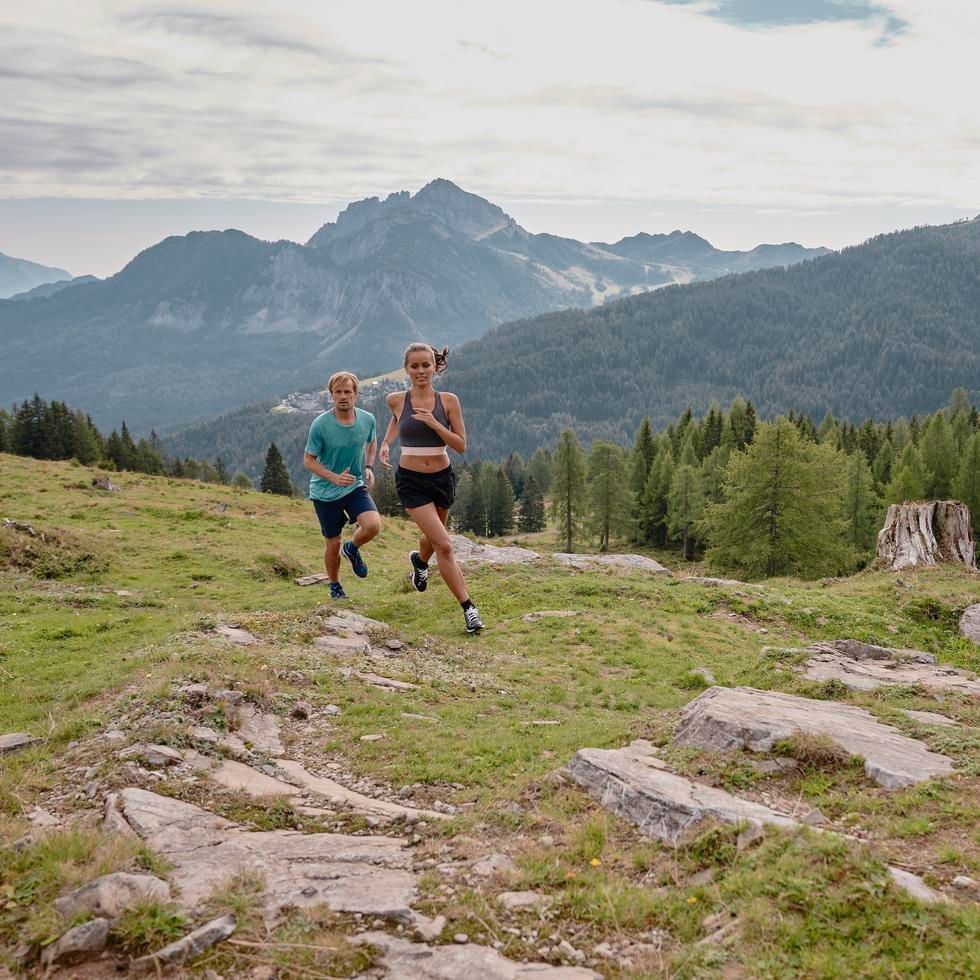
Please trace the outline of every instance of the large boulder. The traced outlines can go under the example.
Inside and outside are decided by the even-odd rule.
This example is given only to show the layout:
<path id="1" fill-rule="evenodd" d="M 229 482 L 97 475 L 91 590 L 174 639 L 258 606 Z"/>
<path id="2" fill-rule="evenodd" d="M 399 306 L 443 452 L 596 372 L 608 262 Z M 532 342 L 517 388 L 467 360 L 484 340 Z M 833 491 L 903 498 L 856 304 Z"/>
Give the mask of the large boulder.
<path id="1" fill-rule="evenodd" d="M 959 631 L 961 635 L 975 643 L 980 645 L 980 602 L 969 606 L 964 612 L 959 622 Z"/>
<path id="2" fill-rule="evenodd" d="M 768 753 L 775 744 L 799 735 L 818 736 L 828 739 L 851 755 L 863 757 L 866 774 L 884 788 L 899 788 L 952 772 L 952 759 L 929 751 L 925 745 L 880 722 L 866 709 L 831 701 L 813 700 L 779 692 L 740 687 L 733 688 L 711 687 L 686 706 L 673 738 L 674 745 L 716 751 L 748 750 Z"/>
<path id="3" fill-rule="evenodd" d="M 763 805 L 736 797 L 721 789 L 702 785 L 667 771 L 665 763 L 657 758 L 648 741 L 636 740 L 628 747 L 612 750 L 589 748 L 579 750 L 567 767 L 568 774 L 600 801 L 603 806 L 637 826 L 641 831 L 673 845 L 708 818 L 732 824 L 745 823 L 756 827 L 765 824 L 783 827 L 799 826 L 794 819 Z"/>
<path id="4" fill-rule="evenodd" d="M 556 562 L 581 570 L 585 570 L 595 565 L 616 567 L 662 575 L 671 576 L 671 571 L 654 560 L 643 555 L 631 554 L 606 554 L 555 553 L 551 556 Z"/>

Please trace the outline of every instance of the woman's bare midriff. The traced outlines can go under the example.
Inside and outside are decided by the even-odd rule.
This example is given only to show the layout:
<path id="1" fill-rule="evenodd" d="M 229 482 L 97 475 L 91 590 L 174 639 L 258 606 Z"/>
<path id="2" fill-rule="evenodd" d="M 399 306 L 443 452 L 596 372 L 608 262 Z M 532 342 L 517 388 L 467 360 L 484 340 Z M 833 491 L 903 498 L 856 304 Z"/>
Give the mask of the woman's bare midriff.
<path id="1" fill-rule="evenodd" d="M 442 450 L 436 455 L 419 455 L 408 453 L 403 447 L 399 459 L 399 464 L 402 468 L 413 472 L 428 473 L 439 472 L 450 465 L 448 454 L 447 450 Z"/>

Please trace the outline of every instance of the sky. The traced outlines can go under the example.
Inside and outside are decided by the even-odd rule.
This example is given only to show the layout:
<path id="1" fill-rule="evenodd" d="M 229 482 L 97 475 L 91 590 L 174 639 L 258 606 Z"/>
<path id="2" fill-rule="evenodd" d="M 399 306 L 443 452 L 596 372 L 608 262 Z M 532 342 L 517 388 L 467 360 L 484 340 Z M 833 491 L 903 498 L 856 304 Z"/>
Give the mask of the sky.
<path id="1" fill-rule="evenodd" d="M 787 241 L 839 248 L 894 229 L 980 214 L 980 66 L 980 4 L 967 0 L 499 0 L 491 4 L 442 0 L 282 0 L 274 4 L 253 0 L 33 2 L 0 6 L 0 252 L 85 274 L 109 275 L 160 238 L 193 230 L 236 227 L 262 238 L 304 241 L 352 200 L 418 188 L 441 176 L 498 204 L 527 228 L 592 241 L 611 241 L 642 231 L 693 230 L 724 249 Z"/>

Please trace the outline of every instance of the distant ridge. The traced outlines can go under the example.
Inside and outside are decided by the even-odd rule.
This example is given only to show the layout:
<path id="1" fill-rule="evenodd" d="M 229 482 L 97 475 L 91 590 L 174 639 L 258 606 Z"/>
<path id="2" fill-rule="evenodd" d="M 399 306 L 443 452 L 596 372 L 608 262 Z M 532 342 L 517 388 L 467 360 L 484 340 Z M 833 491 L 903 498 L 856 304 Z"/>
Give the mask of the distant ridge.
<path id="1" fill-rule="evenodd" d="M 43 284 L 72 279 L 71 274 L 60 268 L 44 266 L 38 263 L 13 257 L 0 253 L 0 300 L 32 289 Z"/>
<path id="2" fill-rule="evenodd" d="M 199 419 L 254 400 L 317 385 L 341 366 L 369 376 L 397 366 L 406 343 L 421 338 L 456 346 L 501 323 L 569 307 L 585 308 L 677 282 L 698 281 L 758 266 L 798 262 L 827 252 L 787 244 L 744 253 L 720 251 L 690 232 L 638 236 L 608 245 L 527 232 L 498 206 L 439 178 L 412 194 L 406 191 L 352 203 L 332 222 L 319 229 L 306 244 L 261 241 L 236 230 L 197 232 L 169 238 L 140 253 L 119 274 L 78 289 L 56 291 L 43 302 L 0 302 L 0 390 L 8 400 L 30 397 L 35 391 L 86 406 L 98 425 L 111 426 L 123 417 L 136 433 Z"/>

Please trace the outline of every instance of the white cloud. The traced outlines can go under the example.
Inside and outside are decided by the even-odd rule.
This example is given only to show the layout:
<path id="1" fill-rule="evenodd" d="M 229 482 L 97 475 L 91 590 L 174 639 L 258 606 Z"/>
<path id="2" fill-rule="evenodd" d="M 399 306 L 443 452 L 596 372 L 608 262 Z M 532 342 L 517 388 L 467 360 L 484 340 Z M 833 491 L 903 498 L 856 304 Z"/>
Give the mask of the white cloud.
<path id="1" fill-rule="evenodd" d="M 260 3 L 256 0 L 153 3 L 112 0 L 90 5 L 40 0 L 0 12 L 0 179 L 6 197 L 253 198 L 298 202 L 337 201 L 417 186 L 439 175 L 494 199 L 661 207 L 689 201 L 718 209 L 812 211 L 888 206 L 971 207 L 978 201 L 975 45 L 980 11 L 970 0 L 848 0 L 835 4 L 849 17 L 835 20 L 832 0 L 793 0 L 797 15 L 753 22 L 745 11 L 783 7 L 709 0 L 691 4 L 644 0 L 500 0 L 492 6 L 434 0 Z M 881 45 L 883 17 L 894 19 L 888 45 Z"/>

